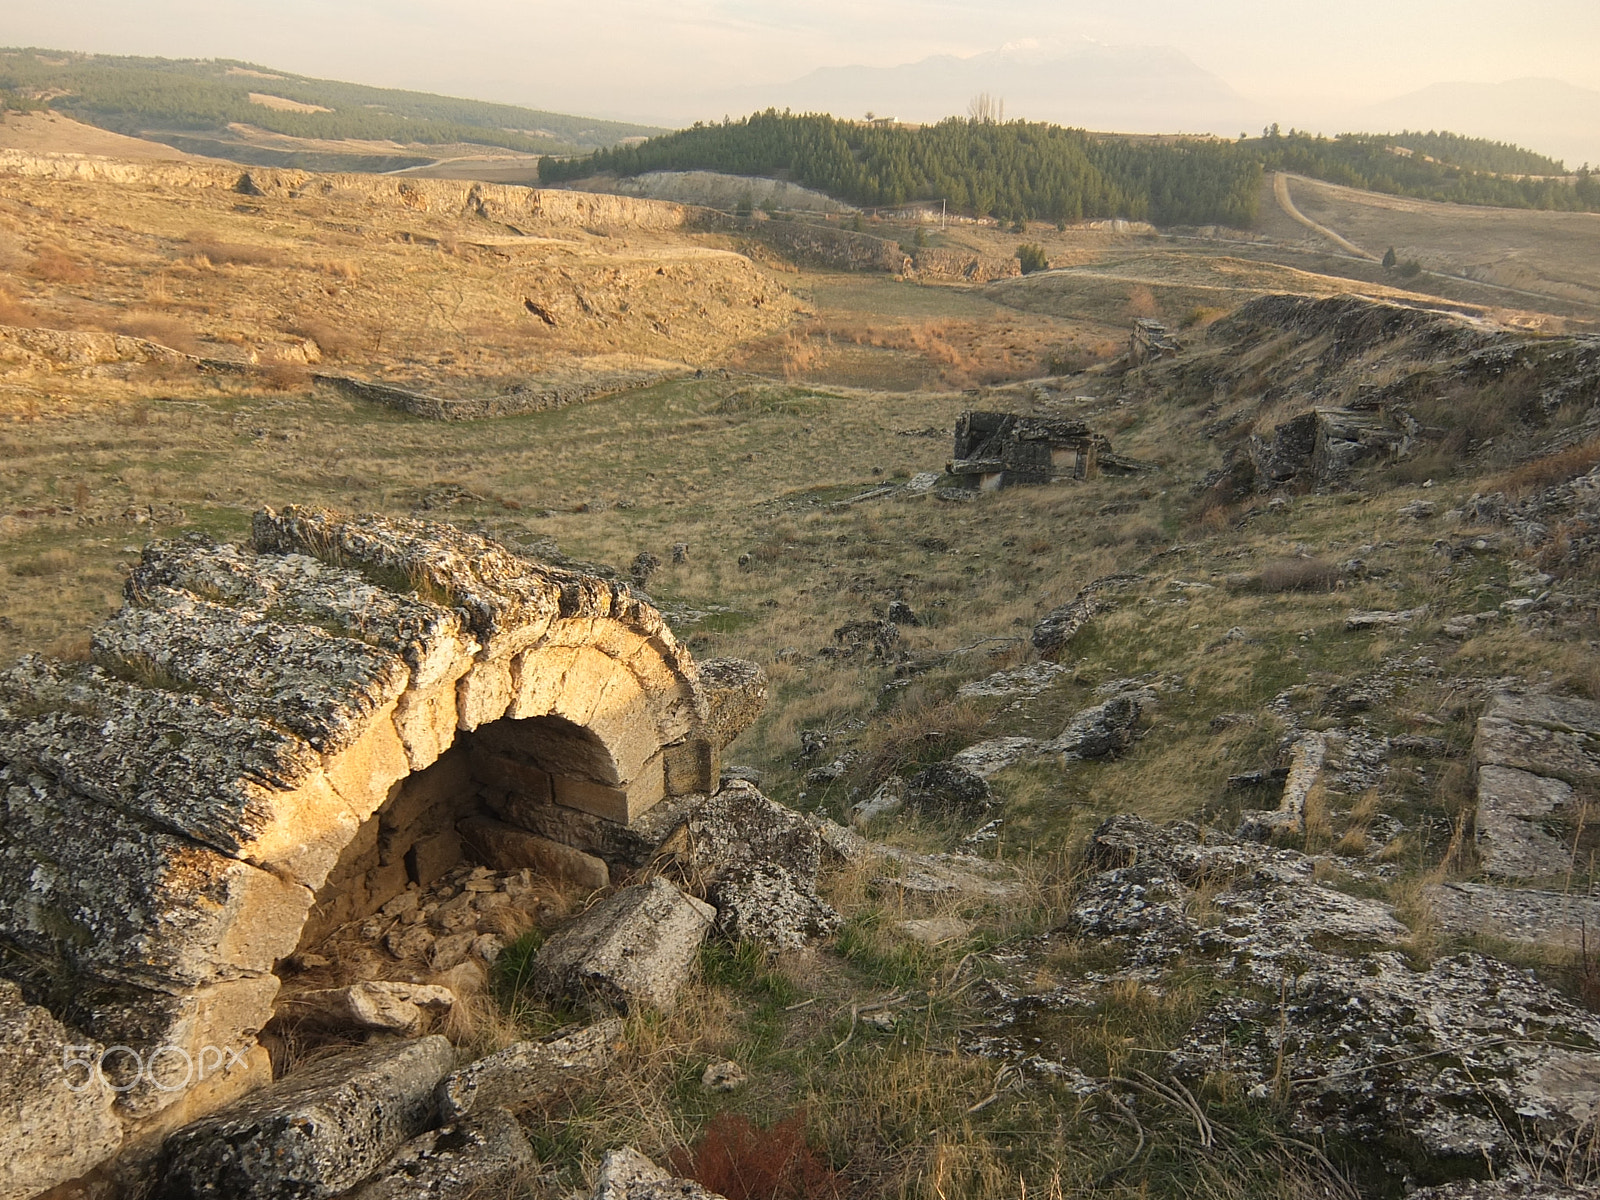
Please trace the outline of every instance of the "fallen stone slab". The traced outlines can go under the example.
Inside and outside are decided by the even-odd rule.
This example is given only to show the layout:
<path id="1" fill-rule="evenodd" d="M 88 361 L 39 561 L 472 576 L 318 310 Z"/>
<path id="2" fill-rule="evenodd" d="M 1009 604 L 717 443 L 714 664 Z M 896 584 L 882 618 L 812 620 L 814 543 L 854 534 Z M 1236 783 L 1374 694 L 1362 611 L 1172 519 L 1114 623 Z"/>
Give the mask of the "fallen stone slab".
<path id="1" fill-rule="evenodd" d="M 1399 611 L 1374 611 L 1352 610 L 1346 617 L 1343 628 L 1347 631 L 1358 631 L 1371 629 L 1392 628 L 1408 624 L 1426 614 L 1428 606 L 1421 606 L 1415 609 Z"/>
<path id="2" fill-rule="evenodd" d="M 1511 767 L 1483 764 L 1478 768 L 1476 835 L 1480 858 L 1486 871 L 1500 878 L 1533 878 L 1567 873 L 1573 866 L 1571 846 L 1548 828 L 1553 820 L 1577 813 L 1574 789 L 1564 781 Z"/>
<path id="3" fill-rule="evenodd" d="M 590 1200 L 726 1200 L 720 1194 L 711 1192 L 696 1182 L 672 1176 L 630 1146 L 608 1151 L 603 1161 Z"/>
<path id="4" fill-rule="evenodd" d="M 425 1133 L 405 1144 L 373 1175 L 348 1196 L 348 1200 L 472 1200 L 511 1185 L 518 1173 L 536 1166 L 535 1152 L 514 1116 L 503 1108 L 490 1108 L 471 1117 Z"/>
<path id="5" fill-rule="evenodd" d="M 1132 744 L 1135 728 L 1144 708 L 1140 689 L 1124 692 L 1076 714 L 1057 738 L 1046 744 L 1045 749 L 1061 754 L 1067 760 L 1112 758 Z"/>
<path id="6" fill-rule="evenodd" d="M 441 1117 L 450 1122 L 477 1110 L 499 1107 L 515 1110 L 551 1094 L 570 1081 L 585 1078 L 594 1081 L 615 1058 L 623 1037 L 623 1021 L 608 1017 L 592 1025 L 541 1041 L 520 1041 L 452 1073 L 439 1084 L 438 1095 Z"/>
<path id="7" fill-rule="evenodd" d="M 1531 945 L 1560 947 L 1575 950 L 1600 942 L 1600 897 L 1460 882 L 1450 882 L 1431 888 L 1426 893 L 1434 920 L 1448 933 L 1469 936 L 1484 934 Z"/>
<path id="8" fill-rule="evenodd" d="M 379 981 L 364 981 L 342 988 L 307 991 L 285 998 L 278 1011 L 302 1022 L 321 1027 L 389 1032 L 408 1037 L 420 1033 L 426 1012 L 446 1013 L 455 1005 L 457 997 L 445 986 Z"/>
<path id="9" fill-rule="evenodd" d="M 626 888 L 588 910 L 548 939 L 532 963 L 530 983 L 549 997 L 582 1000 L 599 1008 L 631 1013 L 647 1007 L 669 1012 L 675 1007 L 677 995 L 717 915 L 714 908 L 685 894 L 665 879 L 657 877 L 647 883 Z"/>
<path id="10" fill-rule="evenodd" d="M 1014 899 L 1024 891 L 1014 871 L 1001 864 L 972 855 L 960 854 L 922 855 L 870 840 L 827 818 L 812 816 L 812 820 L 824 846 L 837 861 L 845 863 L 881 863 L 888 870 L 872 879 L 874 888 L 927 896 L 962 894 L 994 900 Z"/>
<path id="11" fill-rule="evenodd" d="M 1042 754 L 1050 748 L 1048 743 L 1025 737 L 1004 737 L 985 741 L 966 748 L 955 755 L 951 762 L 977 778 L 985 780 L 1018 763 Z"/>
<path id="12" fill-rule="evenodd" d="M 423 1133 L 435 1115 L 434 1089 L 454 1065 L 454 1050 L 444 1037 L 432 1036 L 416 1040 L 358 1048 L 323 1059 L 170 1136 L 165 1147 L 166 1170 L 159 1195 L 175 1200 L 324 1200 L 346 1191 L 375 1171 L 401 1144 Z"/>
<path id="13" fill-rule="evenodd" d="M 1028 699 L 1038 695 L 1049 687 L 1060 676 L 1070 670 L 1068 666 L 1046 660 L 1041 660 L 1019 668 L 995 673 L 983 679 L 961 685 L 957 690 L 957 697 L 961 699 L 1002 698 Z"/>
<path id="14" fill-rule="evenodd" d="M 1278 810 L 1252 810 L 1244 813 L 1236 833 L 1239 837 L 1259 841 L 1269 840 L 1273 834 L 1280 832 L 1298 834 L 1304 831 L 1304 813 L 1306 798 L 1320 775 L 1327 756 L 1327 739 L 1324 734 L 1314 732 L 1304 736 L 1295 743 Z"/>
<path id="15" fill-rule="evenodd" d="M 473 816 L 459 823 L 457 829 L 462 839 L 480 862 L 497 871 L 509 871 L 530 868 L 544 878 L 595 890 L 606 888 L 610 885 L 609 868 L 603 859 L 512 825 L 484 816 Z"/>
<path id="16" fill-rule="evenodd" d="M 1509 767 L 1569 782 L 1600 779 L 1600 704 L 1575 698 L 1501 693 L 1492 696 L 1478 725 L 1475 749 L 1479 764 Z"/>
<path id="17" fill-rule="evenodd" d="M 0 980 L 0 1200 L 22 1200 L 84 1174 L 111 1158 L 123 1141 L 122 1125 L 111 1109 L 117 1096 L 97 1067 L 104 1047 L 86 1041 L 57 1021 L 45 1008 L 27 1005 L 17 984 Z"/>

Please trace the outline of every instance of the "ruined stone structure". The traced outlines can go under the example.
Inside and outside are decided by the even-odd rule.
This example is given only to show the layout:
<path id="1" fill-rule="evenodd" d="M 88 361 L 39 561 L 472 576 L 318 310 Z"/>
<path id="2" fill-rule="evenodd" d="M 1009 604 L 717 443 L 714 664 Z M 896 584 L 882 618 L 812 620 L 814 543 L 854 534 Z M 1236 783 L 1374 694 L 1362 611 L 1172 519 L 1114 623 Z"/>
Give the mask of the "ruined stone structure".
<path id="1" fill-rule="evenodd" d="M 1149 318 L 1139 318 L 1135 323 L 1130 340 L 1128 359 L 1130 365 L 1136 367 L 1153 361 L 1176 356 L 1183 348 L 1180 342 L 1172 335 L 1164 324 Z"/>
<path id="2" fill-rule="evenodd" d="M 271 1076 L 256 1035 L 273 1015 L 279 962 L 339 924 L 371 914 L 412 885 L 424 885 L 482 851 L 536 869 L 553 862 L 604 883 L 606 862 L 632 861 L 657 839 L 639 832 L 663 799 L 717 790 L 720 750 L 760 708 L 765 680 L 750 663 L 695 663 L 654 610 L 623 585 L 520 558 L 486 539 L 443 526 L 293 507 L 257 512 L 249 546 L 218 545 L 202 537 L 149 545 L 127 584 L 128 604 L 94 635 L 88 663 L 30 657 L 0 678 L 0 967 L 37 1005 L 29 1028 L 60 1028 L 91 1059 L 108 1047 L 164 1048 L 135 1070 L 128 1054 L 101 1059 L 108 1084 L 55 1111 L 53 1121 L 78 1122 L 96 1161 L 218 1109 Z M 27 1195 L 95 1164 L 73 1160 L 69 1175 L 28 1175 L 27 1139 L 6 1149 L 21 1182 L 0 1196 Z"/>
<path id="3" fill-rule="evenodd" d="M 1258 491 L 1287 486 L 1320 487 L 1340 481 L 1354 465 L 1366 460 L 1402 454 L 1408 450 L 1419 427 L 1402 409 L 1372 410 L 1320 407 L 1308 410 L 1275 427 L 1271 440 L 1253 436 L 1247 445 Z"/>
<path id="4" fill-rule="evenodd" d="M 953 460 L 946 469 L 968 487 L 986 491 L 1022 484 L 1046 484 L 1062 478 L 1083 479 L 1094 477 L 1100 470 L 1102 456 L 1110 451 L 1110 440 L 1091 431 L 1082 421 L 1022 416 L 1013 413 L 972 411 L 961 414 L 956 424 Z"/>

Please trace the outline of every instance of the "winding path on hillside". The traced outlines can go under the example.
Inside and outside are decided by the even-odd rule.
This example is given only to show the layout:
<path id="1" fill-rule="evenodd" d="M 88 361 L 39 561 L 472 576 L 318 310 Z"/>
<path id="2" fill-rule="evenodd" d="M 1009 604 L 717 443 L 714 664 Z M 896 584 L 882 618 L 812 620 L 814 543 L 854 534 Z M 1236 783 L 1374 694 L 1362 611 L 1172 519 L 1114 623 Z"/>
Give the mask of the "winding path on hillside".
<path id="1" fill-rule="evenodd" d="M 1279 206 L 1286 215 L 1299 224 L 1328 239 L 1349 253 L 1368 261 L 1379 262 L 1380 258 L 1361 248 L 1330 229 L 1306 217 L 1294 204 L 1289 187 L 1289 176 L 1282 172 L 1275 172 L 1273 182 L 1274 194 Z"/>

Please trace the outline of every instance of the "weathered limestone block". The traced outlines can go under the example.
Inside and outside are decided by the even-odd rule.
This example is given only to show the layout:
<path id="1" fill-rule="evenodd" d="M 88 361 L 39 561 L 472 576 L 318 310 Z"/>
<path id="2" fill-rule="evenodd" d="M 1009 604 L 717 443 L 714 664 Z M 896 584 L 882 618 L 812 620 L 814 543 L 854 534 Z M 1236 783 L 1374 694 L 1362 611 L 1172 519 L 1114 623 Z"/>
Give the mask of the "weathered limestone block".
<path id="1" fill-rule="evenodd" d="M 512 698 L 512 676 L 510 663 L 505 659 L 480 660 L 459 679 L 457 686 L 457 727 L 464 731 L 470 731 L 499 720 L 505 715 Z"/>
<path id="2" fill-rule="evenodd" d="M 707 897 L 717 910 L 717 931 L 732 941 L 750 940 L 773 952 L 800 949 L 812 940 L 832 934 L 841 924 L 840 915 L 816 894 L 814 878 L 807 882 L 777 862 L 759 862 L 731 869 L 708 888 Z"/>
<path id="3" fill-rule="evenodd" d="M 470 1200 L 504 1193 L 519 1172 L 537 1166 L 533 1149 L 515 1118 L 503 1109 L 490 1108 L 474 1116 L 423 1134 L 402 1146 L 379 1170 L 351 1193 L 347 1200 Z"/>
<path id="4" fill-rule="evenodd" d="M 647 810 L 627 826 L 599 816 L 553 803 L 553 799 L 539 800 L 486 787 L 482 794 L 488 808 L 507 823 L 535 832 L 553 841 L 592 854 L 609 863 L 638 868 L 647 865 L 659 844 L 679 820 L 685 806 L 701 798 L 697 796 L 672 797 Z"/>
<path id="5" fill-rule="evenodd" d="M 341 627 L 352 636 L 399 655 L 411 670 L 411 687 L 422 690 L 448 678 L 477 649 L 455 610 L 379 586 L 356 572 L 330 566 L 304 554 L 256 555 L 236 546 L 215 543 L 201 535 L 189 535 L 180 540 L 149 542 L 127 585 L 130 597 L 146 603 L 157 588 L 179 589 L 219 603 L 263 612 L 291 610 L 313 625 Z"/>
<path id="6" fill-rule="evenodd" d="M 152 991 L 125 985 L 86 987 L 74 1010 L 87 1034 L 106 1045 L 130 1047 L 140 1058 L 120 1052 L 107 1058 L 101 1071 L 118 1092 L 118 1112 L 143 1123 L 165 1110 L 210 1096 L 230 1096 L 270 1079 L 270 1066 L 255 1037 L 271 1015 L 280 980 L 272 974 L 258 974 L 178 993 Z"/>
<path id="7" fill-rule="evenodd" d="M 323 779 L 319 758 L 305 742 L 259 721 L 236 717 L 197 697 L 131 685 L 108 677 L 98 668 L 27 658 L 0 678 L 0 760 L 57 778 L 71 791 L 200 842 L 230 856 L 268 864 L 313 887 L 318 887 L 357 825 L 347 804 Z"/>
<path id="8" fill-rule="evenodd" d="M 1576 952 L 1593 941 L 1600 928 L 1600 897 L 1460 882 L 1450 882 L 1427 889 L 1431 917 L 1448 933 L 1472 936 L 1483 934 L 1542 947 L 1558 947 Z"/>
<path id="9" fill-rule="evenodd" d="M 672 1176 L 630 1146 L 608 1152 L 602 1162 L 595 1188 L 589 1200 L 725 1200 L 719 1194 L 713 1193 L 694 1181 Z"/>
<path id="10" fill-rule="evenodd" d="M 624 1025 L 619 1018 L 605 1018 L 588 1027 L 542 1041 L 518 1042 L 452 1073 L 439 1085 L 438 1096 L 442 1119 L 453 1121 L 471 1112 L 498 1107 L 517 1109 L 535 1102 L 573 1081 L 599 1082 L 603 1070 L 613 1062 L 623 1038 Z"/>
<path id="11" fill-rule="evenodd" d="M 620 824 L 628 824 L 661 801 L 665 795 L 665 777 L 659 758 L 645 765 L 634 780 L 618 785 L 601 784 L 587 779 L 558 776 L 553 777 L 553 798 L 556 804 L 589 813 Z"/>
<path id="12" fill-rule="evenodd" d="M 92 1068 L 104 1050 L 64 1027 L 43 1008 L 26 1005 L 17 985 L 0 980 L 0 1200 L 21 1200 L 89 1172 L 111 1157 L 121 1145 L 124 1131 L 112 1108 L 115 1095 L 105 1079 Z"/>
<path id="13" fill-rule="evenodd" d="M 500 872 L 530 868 L 542 878 L 597 890 L 610 886 L 609 870 L 604 860 L 528 831 L 479 815 L 461 822 L 457 828 L 475 860 Z"/>
<path id="14" fill-rule="evenodd" d="M 1569 783 L 1515 768 L 1484 764 L 1478 770 L 1476 833 L 1480 857 L 1487 872 L 1502 878 L 1528 878 L 1561 874 L 1573 866 L 1571 847 L 1547 827 L 1552 820 L 1576 813 L 1575 794 Z"/>
<path id="15" fill-rule="evenodd" d="M 547 995 L 570 997 L 629 1014 L 644 1006 L 670 1012 L 716 915 L 714 908 L 685 895 L 659 876 L 648 883 L 627 888 L 606 899 L 557 932 L 539 951 L 532 968 L 532 984 Z"/>
<path id="16" fill-rule="evenodd" d="M 773 801 L 745 781 L 733 781 L 713 796 L 692 799 L 686 803 L 676 827 L 661 843 L 661 854 L 670 855 L 689 876 L 709 881 L 731 868 L 761 862 L 778 862 L 798 878 L 814 880 L 821 863 L 821 843 L 817 830 L 799 813 Z"/>
<path id="17" fill-rule="evenodd" d="M 297 993 L 280 1004 L 280 1012 L 298 1021 L 317 1027 L 391 1032 L 407 1038 L 421 1032 L 426 1010 L 443 1015 L 455 1005 L 456 997 L 448 988 L 432 985 L 377 981 L 366 981 L 336 989 L 322 989 Z"/>
<path id="18" fill-rule="evenodd" d="M 399 656 L 356 639 L 336 636 L 310 625 L 289 624 L 166 589 L 154 589 L 149 598 L 155 607 L 126 607 L 92 635 L 94 660 L 116 672 L 175 683 L 214 699 L 238 715 L 268 719 L 299 735 L 320 751 L 341 751 L 364 732 L 374 713 L 392 704 L 406 688 L 410 673 Z"/>
<path id="19" fill-rule="evenodd" d="M 453 1066 L 454 1051 L 444 1038 L 435 1036 L 412 1041 L 363 1047 L 326 1058 L 171 1136 L 166 1147 L 167 1166 L 161 1195 L 177 1200 L 252 1200 L 286 1197 L 320 1200 L 340 1194 L 371 1174 L 404 1142 L 424 1132 L 436 1112 L 432 1091 Z"/>
<path id="20" fill-rule="evenodd" d="M 292 951 L 313 898 L 309 889 L 71 794 L 51 780 L 0 766 L 0 934 L 45 954 L 62 954 L 80 969 L 99 976 L 163 990 L 178 990 L 271 971 L 274 961 Z M 92 820 L 93 838 L 63 837 L 62 831 L 80 827 Z"/>
<path id="21" fill-rule="evenodd" d="M 1478 726 L 1475 753 L 1480 764 L 1508 767 L 1570 782 L 1600 779 L 1600 704 L 1579 699 L 1547 696 L 1518 696 L 1501 693 L 1492 697 Z"/>
<path id="22" fill-rule="evenodd" d="M 710 659 L 699 662 L 700 681 L 707 694 L 708 714 L 706 728 L 715 746 L 720 750 L 755 722 L 764 708 L 768 697 L 767 679 L 763 670 L 755 663 L 736 659 Z"/>

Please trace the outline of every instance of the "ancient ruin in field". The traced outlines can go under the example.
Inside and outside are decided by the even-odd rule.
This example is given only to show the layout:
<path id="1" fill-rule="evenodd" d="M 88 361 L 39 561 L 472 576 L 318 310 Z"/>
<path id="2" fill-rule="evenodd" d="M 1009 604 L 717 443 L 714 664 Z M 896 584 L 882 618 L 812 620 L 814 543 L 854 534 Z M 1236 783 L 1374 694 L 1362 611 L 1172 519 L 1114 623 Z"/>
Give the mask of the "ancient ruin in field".
<path id="1" fill-rule="evenodd" d="M 25 1131 L 8 1146 L 23 1195 L 93 1167 L 118 1148 L 191 1122 L 272 1078 L 258 1034 L 274 1016 L 281 963 L 324 936 L 471 861 L 605 887 L 609 862 L 637 865 L 673 824 L 650 825 L 674 798 L 716 791 L 721 747 L 760 710 L 765 680 L 749 663 L 695 663 L 654 610 L 623 585 L 520 558 L 484 539 L 449 527 L 293 508 L 257 512 L 250 546 L 219 545 L 203 537 L 150 545 L 127 584 L 128 604 L 95 634 L 88 663 L 29 657 L 0 679 L 0 941 L 8 949 L 3 968 L 55 1011 L 17 1008 L 24 1022 L 59 1020 L 91 1042 L 91 1058 L 112 1046 L 171 1048 L 123 1082 L 114 1056 L 101 1058 L 108 1076 L 61 1103 L 61 1089 L 40 1087 L 34 1117 L 77 1147 L 65 1158 Z"/>

